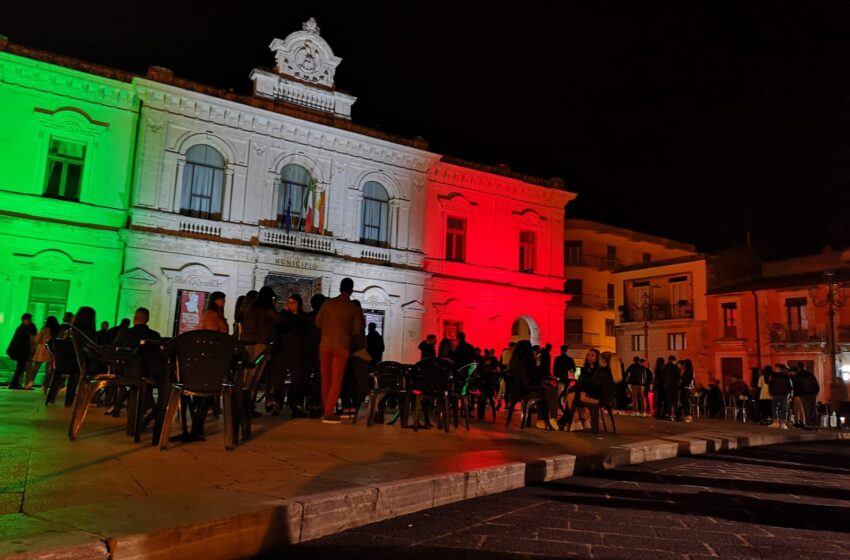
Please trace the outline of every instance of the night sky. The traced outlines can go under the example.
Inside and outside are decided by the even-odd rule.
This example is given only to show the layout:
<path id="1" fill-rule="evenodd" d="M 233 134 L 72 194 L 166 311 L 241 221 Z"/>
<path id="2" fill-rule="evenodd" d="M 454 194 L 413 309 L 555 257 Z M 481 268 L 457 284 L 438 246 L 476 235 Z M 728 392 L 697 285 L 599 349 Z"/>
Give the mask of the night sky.
<path id="1" fill-rule="evenodd" d="M 818 251 L 827 244 L 850 245 L 850 2 L 605 2 L 511 2 L 509 8 L 495 8 L 493 2 L 351 2 L 231 2 L 234 12 L 223 11 L 210 2 L 174 1 L 168 3 L 6 2 L 0 9 L 0 32 L 15 42 L 142 74 L 151 64 L 170 67 L 177 75 L 243 93 L 250 93 L 250 69 L 275 65 L 268 43 L 298 29 L 309 16 L 316 16 L 322 35 L 343 60 L 336 74 L 337 87 L 359 96 L 353 110 L 354 122 L 389 132 L 427 138 L 433 151 L 490 164 L 507 163 L 513 170 L 542 177 L 560 176 L 579 197 L 567 214 L 695 243 L 700 250 L 712 251 L 745 241 L 748 229 L 770 258 Z"/>

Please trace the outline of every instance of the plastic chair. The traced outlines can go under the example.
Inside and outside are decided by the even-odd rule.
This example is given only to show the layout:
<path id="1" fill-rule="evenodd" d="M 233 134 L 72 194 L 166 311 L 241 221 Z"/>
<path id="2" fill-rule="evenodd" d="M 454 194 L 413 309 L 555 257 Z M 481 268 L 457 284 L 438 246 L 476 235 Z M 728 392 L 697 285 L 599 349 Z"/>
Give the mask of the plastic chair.
<path id="1" fill-rule="evenodd" d="M 246 440 L 250 439 L 252 434 L 252 418 L 260 381 L 263 377 L 273 354 L 274 348 L 274 342 L 269 342 L 263 352 L 262 352 L 250 363 L 243 364 L 245 373 L 243 386 L 241 388 L 242 403 L 241 426 L 243 437 Z"/>
<path id="2" fill-rule="evenodd" d="M 478 366 L 477 362 L 473 362 L 457 369 L 452 378 L 449 391 L 449 398 L 452 405 L 455 428 L 458 428 L 459 423 L 458 414 L 458 401 L 463 406 L 466 429 L 469 430 L 470 400 L 471 388 L 477 380 L 475 376 Z"/>
<path id="3" fill-rule="evenodd" d="M 409 389 L 406 395 L 405 409 L 409 410 L 411 398 L 413 399 L 414 417 L 414 432 L 419 430 L 419 418 L 422 411 L 422 402 L 426 400 L 434 403 L 442 426 L 447 433 L 449 429 L 448 413 L 449 409 L 449 395 L 454 374 L 454 363 L 443 358 L 428 358 L 417 363 L 410 372 Z M 405 422 L 402 427 L 407 427 Z"/>
<path id="4" fill-rule="evenodd" d="M 591 403 L 575 400 L 571 411 L 568 407 L 562 420 L 568 431 L 571 431 L 572 421 L 574 414 L 578 408 L 587 408 L 590 413 L 591 431 L 594 434 L 598 434 L 599 422 L 601 416 L 604 431 L 608 433 L 608 428 L 604 413 L 607 412 L 609 418 L 611 422 L 612 432 L 616 436 L 616 425 L 613 412 L 613 407 L 611 404 L 595 403 Z"/>
<path id="5" fill-rule="evenodd" d="M 165 413 L 159 444 L 160 449 L 164 450 L 169 442 L 172 423 L 182 397 L 222 397 L 223 405 L 225 449 L 231 450 L 235 447 L 240 429 L 244 430 L 244 386 L 241 380 L 241 367 L 247 358 L 243 345 L 234 337 L 220 332 L 207 330 L 197 330 L 182 334 L 171 340 L 164 348 L 174 380 Z"/>
<path id="6" fill-rule="evenodd" d="M 374 424 L 377 413 L 383 418 L 383 411 L 380 407 L 381 403 L 388 397 L 392 395 L 399 397 L 406 395 L 407 387 L 406 378 L 410 368 L 406 365 L 395 361 L 385 361 L 378 363 L 374 371 L 370 372 L 370 381 L 372 386 L 369 393 L 369 410 L 366 425 L 370 427 Z M 406 413 L 402 419 L 402 426 L 406 425 Z"/>
<path id="7" fill-rule="evenodd" d="M 542 390 L 536 389 L 530 390 L 518 399 L 512 387 L 513 381 L 510 376 L 506 376 L 506 394 L 510 396 L 508 400 L 505 428 L 510 427 L 515 407 L 517 403 L 521 403 L 520 410 L 521 415 L 520 422 L 520 428 L 523 429 L 531 425 L 531 412 L 534 407 L 539 405 L 544 399 Z"/>
<path id="8" fill-rule="evenodd" d="M 56 397 L 67 377 L 68 382 L 65 397 L 65 407 L 70 407 L 73 402 L 78 381 L 79 369 L 72 341 L 68 338 L 52 338 L 47 341 L 46 346 L 53 359 L 54 366 L 52 376 L 48 384 L 48 388 L 46 392 L 45 405 L 55 403 Z"/>
<path id="9" fill-rule="evenodd" d="M 73 401 L 71 419 L 69 427 L 69 439 L 76 440 L 86 416 L 91 402 L 96 393 L 102 389 L 135 383 L 135 380 L 128 380 L 125 376 L 125 372 L 132 367 L 131 362 L 137 358 L 132 351 L 123 350 L 110 350 L 99 347 L 79 329 L 70 325 L 69 335 L 74 351 L 79 372 L 76 391 Z"/>

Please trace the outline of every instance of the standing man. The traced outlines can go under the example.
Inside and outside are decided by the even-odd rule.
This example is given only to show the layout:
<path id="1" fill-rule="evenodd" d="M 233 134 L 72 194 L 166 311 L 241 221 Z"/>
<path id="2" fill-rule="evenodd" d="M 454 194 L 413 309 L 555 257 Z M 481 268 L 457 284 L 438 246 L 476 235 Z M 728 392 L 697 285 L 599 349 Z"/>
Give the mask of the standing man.
<path id="1" fill-rule="evenodd" d="M 666 392 L 666 418 L 673 421 L 677 420 L 681 380 L 681 371 L 678 365 L 676 356 L 670 355 L 667 362 L 663 368 L 663 373 Z"/>
<path id="2" fill-rule="evenodd" d="M 333 414 L 339 398 L 344 374 L 354 336 L 363 332 L 365 328 L 363 314 L 351 300 L 354 285 L 352 279 L 344 278 L 340 284 L 340 295 L 324 302 L 316 318 L 316 325 L 321 331 L 320 345 L 319 347 L 323 412 L 322 423 L 337 424 L 341 422 L 340 418 Z"/>
<path id="3" fill-rule="evenodd" d="M 644 416 L 651 416 L 652 405 L 650 396 L 652 392 L 653 371 L 647 366 L 648 364 L 644 358 L 640 358 L 639 364 L 645 369 L 644 396 Z"/>
<path id="4" fill-rule="evenodd" d="M 820 389 L 819 384 L 814 374 L 810 371 L 806 369 L 804 363 L 800 362 L 798 372 L 794 379 L 795 398 L 799 397 L 804 415 L 799 421 L 807 428 L 818 428 L 817 399 Z"/>
<path id="5" fill-rule="evenodd" d="M 559 395 L 563 394 L 566 387 L 568 387 L 575 373 L 576 365 L 572 357 L 568 355 L 568 346 L 563 344 L 560 348 L 560 354 L 554 359 L 553 370 L 553 374 L 557 379 L 559 384 L 558 391 Z"/>
<path id="6" fill-rule="evenodd" d="M 540 352 L 540 362 L 539 366 L 545 379 L 552 375 L 551 368 L 551 355 L 552 345 L 548 342 Z"/>
<path id="7" fill-rule="evenodd" d="M 37 333 L 37 329 L 32 322 L 32 315 L 29 313 L 24 313 L 21 317 L 21 324 L 16 328 L 7 350 L 8 357 L 16 362 L 16 367 L 12 378 L 8 386 L 11 389 L 21 389 L 21 378 L 26 370 L 35 350 L 35 337 Z"/>
<path id="8" fill-rule="evenodd" d="M 631 395 L 633 416 L 644 416 L 644 392 L 646 369 L 641 363 L 640 357 L 635 356 L 632 363 L 626 371 L 626 379 L 629 389 Z"/>
<path id="9" fill-rule="evenodd" d="M 455 366 L 460 367 L 467 365 L 476 361 L 475 348 L 466 341 L 466 337 L 464 332 L 457 332 L 457 339 L 458 343 L 453 355 Z"/>
<path id="10" fill-rule="evenodd" d="M 373 322 L 368 324 L 368 332 L 366 336 L 366 349 L 371 358 L 371 364 L 377 364 L 381 362 L 383 353 L 385 349 L 384 341 L 382 335 L 377 332 L 377 325 Z"/>

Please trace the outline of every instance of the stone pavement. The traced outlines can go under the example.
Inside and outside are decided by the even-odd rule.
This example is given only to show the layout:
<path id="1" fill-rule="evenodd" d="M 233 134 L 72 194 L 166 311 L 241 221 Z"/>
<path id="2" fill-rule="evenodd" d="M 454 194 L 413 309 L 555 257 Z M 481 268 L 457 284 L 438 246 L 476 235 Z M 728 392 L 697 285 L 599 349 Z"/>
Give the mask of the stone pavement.
<path id="1" fill-rule="evenodd" d="M 401 558 L 413 560 L 439 557 L 491 560 L 578 558 L 638 560 L 702 560 L 734 558 L 779 560 L 817 558 L 821 560 L 850 559 L 850 441 L 783 444 L 678 458 L 586 474 L 433 509 L 358 528 L 266 554 L 267 558 L 309 558 L 313 560 L 343 560 L 368 557 L 374 560 Z"/>
<path id="2" fill-rule="evenodd" d="M 244 557 L 417 511 L 581 473 L 685 455 L 764 444 L 841 437 L 844 433 L 783 431 L 711 420 L 686 425 L 618 415 L 618 435 L 505 429 L 503 416 L 495 423 L 487 421 L 448 434 L 434 429 L 416 433 L 396 426 L 326 425 L 314 420 L 289 420 L 265 415 L 255 423 L 254 439 L 230 452 L 224 450 L 220 425 L 210 419 L 207 441 L 172 445 L 165 453 L 149 445 L 150 437 L 138 445 L 124 434 L 123 420 L 104 415 L 102 409 L 92 409 L 77 442 L 67 441 L 68 409 L 44 406 L 41 392 L 0 391 L 0 557 L 43 558 L 161 558 L 202 555 L 208 558 Z"/>

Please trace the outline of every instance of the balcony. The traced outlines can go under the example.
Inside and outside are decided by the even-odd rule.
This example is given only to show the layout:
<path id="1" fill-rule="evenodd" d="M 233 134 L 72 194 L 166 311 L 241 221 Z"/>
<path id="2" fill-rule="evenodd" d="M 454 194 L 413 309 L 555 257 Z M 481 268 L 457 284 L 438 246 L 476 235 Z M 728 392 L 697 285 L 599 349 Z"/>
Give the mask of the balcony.
<path id="1" fill-rule="evenodd" d="M 692 319 L 694 315 L 693 302 L 687 301 L 681 301 L 675 304 L 664 303 L 651 305 L 647 308 L 639 307 L 637 308 L 629 306 L 624 308 L 624 322 L 635 322 L 688 319 Z"/>
<path id="2" fill-rule="evenodd" d="M 783 347 L 794 346 L 800 347 L 805 346 L 822 346 L 828 344 L 828 336 L 827 329 L 821 325 L 814 329 L 790 329 L 783 325 L 779 324 L 770 325 L 769 336 L 771 346 Z"/>
<path id="3" fill-rule="evenodd" d="M 587 267 L 596 268 L 600 270 L 613 270 L 627 264 L 617 259 L 611 259 L 606 256 L 598 255 L 581 254 L 579 255 L 568 253 L 565 256 L 565 266 Z"/>
<path id="4" fill-rule="evenodd" d="M 565 343 L 572 348 L 584 348 L 599 347 L 601 338 L 599 333 L 586 333 L 566 332 L 564 338 Z"/>
<path id="5" fill-rule="evenodd" d="M 285 229 L 278 228 L 260 227 L 260 231 L 259 240 L 261 244 L 271 245 L 302 250 L 306 250 L 327 253 L 335 253 L 333 237 L 294 231 L 286 232 Z"/>
<path id="6" fill-rule="evenodd" d="M 614 310 L 614 300 L 595 294 L 570 294 L 572 298 L 569 303 L 569 306 L 576 307 L 582 307 L 600 310 Z"/>

